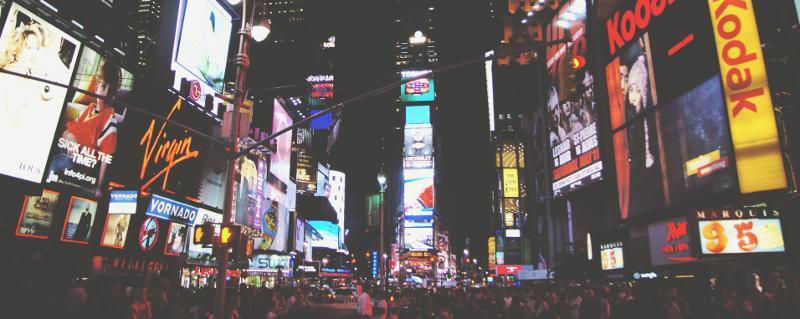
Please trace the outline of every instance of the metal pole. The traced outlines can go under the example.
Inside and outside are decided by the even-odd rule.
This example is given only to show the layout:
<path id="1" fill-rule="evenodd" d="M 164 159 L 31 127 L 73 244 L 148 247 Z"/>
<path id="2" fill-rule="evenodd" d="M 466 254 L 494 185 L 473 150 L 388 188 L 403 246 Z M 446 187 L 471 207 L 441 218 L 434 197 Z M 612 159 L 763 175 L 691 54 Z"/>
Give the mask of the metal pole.
<path id="1" fill-rule="evenodd" d="M 227 185 L 225 195 L 225 208 L 223 216 L 223 223 L 230 223 L 233 215 L 234 203 L 234 189 L 236 169 L 236 163 L 238 156 L 239 147 L 238 143 L 239 137 L 240 114 L 239 109 L 245 99 L 244 92 L 246 81 L 246 72 L 249 67 L 249 59 L 248 52 L 250 36 L 249 24 L 251 16 L 248 15 L 248 2 L 252 0 L 244 0 L 242 3 L 242 11 L 241 24 L 239 32 L 239 44 L 238 53 L 235 59 L 237 69 L 234 96 L 234 103 L 232 113 L 232 131 L 230 135 L 230 149 L 232 156 L 228 159 L 229 163 L 227 173 Z M 229 256 L 227 249 L 218 249 L 218 256 L 217 297 L 218 297 L 216 318 L 224 318 L 225 314 L 227 264 Z"/>
<path id="2" fill-rule="evenodd" d="M 385 186 L 381 185 L 380 194 L 380 207 L 379 211 L 380 225 L 380 234 L 379 245 L 380 243 L 379 252 L 379 263 L 381 275 L 381 279 L 384 283 L 384 288 L 387 282 L 385 279 L 386 275 L 385 269 L 386 257 L 385 259 L 384 240 L 384 187 Z"/>

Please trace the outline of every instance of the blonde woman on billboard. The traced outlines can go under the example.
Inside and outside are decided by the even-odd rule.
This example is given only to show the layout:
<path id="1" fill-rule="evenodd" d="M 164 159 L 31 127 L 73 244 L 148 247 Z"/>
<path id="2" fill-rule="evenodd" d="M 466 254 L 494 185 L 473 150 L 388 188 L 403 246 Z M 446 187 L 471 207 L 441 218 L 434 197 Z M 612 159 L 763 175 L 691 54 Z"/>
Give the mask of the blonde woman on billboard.
<path id="1" fill-rule="evenodd" d="M 29 24 L 18 27 L 7 43 L 0 59 L 0 69 L 7 70 L 32 76 L 39 75 L 34 69 L 45 46 L 46 40 L 45 35 L 46 31 L 39 24 Z M 5 124 L 13 130 L 24 125 L 26 116 L 33 112 L 33 107 L 46 97 L 49 90 L 34 82 L 24 80 L 13 75 L 4 74 L 0 76 L 0 89 L 5 91 L 0 97 L 4 112 Z"/>
<path id="2" fill-rule="evenodd" d="M 648 87 L 649 79 L 644 56 L 640 56 L 632 66 L 629 73 L 628 78 L 626 101 L 629 111 L 635 115 L 640 113 L 648 106 Z M 650 168 L 655 162 L 655 158 L 651 150 L 651 129 L 648 124 L 648 121 L 644 121 L 643 131 L 645 147 L 645 167 Z"/>

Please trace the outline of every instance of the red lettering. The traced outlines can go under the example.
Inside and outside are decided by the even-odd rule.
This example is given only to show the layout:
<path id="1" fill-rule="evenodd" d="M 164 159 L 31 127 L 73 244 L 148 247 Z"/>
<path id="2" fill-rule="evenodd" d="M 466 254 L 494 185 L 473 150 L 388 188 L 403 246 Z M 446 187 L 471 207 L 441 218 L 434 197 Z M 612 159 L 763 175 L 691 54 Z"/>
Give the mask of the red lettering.
<path id="1" fill-rule="evenodd" d="M 687 235 L 687 222 L 668 222 L 667 225 L 668 230 L 668 234 L 666 240 L 668 242 L 678 239 Z"/>
<path id="2" fill-rule="evenodd" d="M 636 19 L 632 11 L 627 11 L 623 13 L 621 25 L 622 29 L 621 28 L 622 37 L 624 38 L 625 42 L 629 42 L 633 37 L 638 27 L 635 25 Z"/>
<path id="3" fill-rule="evenodd" d="M 569 162 L 553 170 L 553 178 L 554 180 L 558 180 L 578 170 L 578 159 L 574 159 Z"/>
<path id="4" fill-rule="evenodd" d="M 732 5 L 736 7 L 739 7 L 740 9 L 747 10 L 747 8 L 746 3 L 742 0 L 722 0 L 723 4 L 719 6 L 715 12 L 715 16 L 718 18 L 724 13 L 728 6 Z M 718 1 L 720 0 L 716 0 L 714 1 Z"/>
<path id="5" fill-rule="evenodd" d="M 735 105 L 732 111 L 734 117 L 738 116 L 739 113 L 745 109 L 747 109 L 757 114 L 757 106 L 753 103 L 746 99 L 752 98 L 763 95 L 764 91 L 763 87 L 759 87 L 745 92 L 734 94 L 730 96 L 731 100 Z"/>
<path id="6" fill-rule="evenodd" d="M 633 10 L 627 10 L 623 12 L 615 12 L 606 22 L 610 53 L 613 57 L 617 49 L 621 48 L 628 42 L 632 40 L 637 31 L 646 29 L 649 25 L 653 16 L 659 16 L 664 13 L 667 6 L 673 4 L 676 0 L 638 0 L 634 5 Z"/>
<path id="7" fill-rule="evenodd" d="M 636 21 L 636 26 L 640 29 L 646 28 L 649 24 L 651 17 L 651 7 L 649 1 L 637 1 L 634 9 Z"/>
<path id="8" fill-rule="evenodd" d="M 663 13 L 666 6 L 667 2 L 666 0 L 654 0 L 651 6 L 651 11 L 654 17 L 655 16 L 659 16 Z"/>
<path id="9" fill-rule="evenodd" d="M 618 32 L 620 20 L 620 13 L 616 11 L 611 19 L 607 20 L 607 28 L 609 43 L 610 50 L 610 54 L 613 55 L 618 47 L 622 47 L 625 43 Z"/>
<path id="10" fill-rule="evenodd" d="M 749 67 L 748 69 L 744 69 L 744 75 L 741 70 L 737 68 L 732 68 L 726 75 L 726 84 L 732 89 L 736 91 L 744 89 L 748 87 L 752 83 L 752 79 Z"/>
<path id="11" fill-rule="evenodd" d="M 751 61 L 757 59 L 756 53 L 747 53 L 746 48 L 743 42 L 739 40 L 735 40 L 728 42 L 724 45 L 722 54 L 724 62 L 729 65 L 737 65 Z M 736 57 L 732 54 L 734 49 L 736 49 Z"/>
<path id="12" fill-rule="evenodd" d="M 717 26 L 717 30 L 720 36 L 725 39 L 729 40 L 737 36 L 741 30 L 741 20 L 737 16 L 733 15 L 727 15 L 722 17 L 719 22 Z M 733 29 L 727 32 L 725 27 L 727 23 L 732 23 Z"/>
<path id="13" fill-rule="evenodd" d="M 144 179 L 150 164 L 158 164 L 160 160 L 164 160 L 166 165 L 148 179 L 140 188 L 142 191 L 146 189 L 159 178 L 163 176 L 162 190 L 166 190 L 167 183 L 172 168 L 182 162 L 189 159 L 199 157 L 199 151 L 192 149 L 192 136 L 185 137 L 181 140 L 176 139 L 163 141 L 166 137 L 165 129 L 167 122 L 165 121 L 161 126 L 157 134 L 154 133 L 155 123 L 155 119 L 152 119 L 148 129 L 140 140 L 140 145 L 145 146 L 145 150 L 140 173 L 140 179 Z M 180 110 L 181 106 L 181 101 L 179 98 L 166 118 L 169 120 L 176 111 Z"/>

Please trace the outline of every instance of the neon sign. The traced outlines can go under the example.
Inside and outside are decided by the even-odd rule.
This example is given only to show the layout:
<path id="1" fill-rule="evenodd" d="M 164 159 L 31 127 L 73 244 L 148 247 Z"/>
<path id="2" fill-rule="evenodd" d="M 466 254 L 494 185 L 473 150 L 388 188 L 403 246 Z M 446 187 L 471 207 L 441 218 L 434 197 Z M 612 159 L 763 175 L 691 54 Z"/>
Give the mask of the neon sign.
<path id="1" fill-rule="evenodd" d="M 155 132 L 155 119 L 151 120 L 149 127 L 140 140 L 139 145 L 145 147 L 139 179 L 146 180 L 141 186 L 140 190 L 145 190 L 152 184 L 161 178 L 162 182 L 161 190 L 166 192 L 166 188 L 172 168 L 182 162 L 199 156 L 199 151 L 192 149 L 192 137 L 188 136 L 179 139 L 175 138 L 169 139 L 167 135 L 164 131 L 167 123 L 172 117 L 176 111 L 180 110 L 182 100 L 178 99 L 167 116 L 165 122 L 161 124 L 156 134 Z M 150 165 L 156 166 L 163 162 L 165 165 L 147 179 L 146 175 Z"/>

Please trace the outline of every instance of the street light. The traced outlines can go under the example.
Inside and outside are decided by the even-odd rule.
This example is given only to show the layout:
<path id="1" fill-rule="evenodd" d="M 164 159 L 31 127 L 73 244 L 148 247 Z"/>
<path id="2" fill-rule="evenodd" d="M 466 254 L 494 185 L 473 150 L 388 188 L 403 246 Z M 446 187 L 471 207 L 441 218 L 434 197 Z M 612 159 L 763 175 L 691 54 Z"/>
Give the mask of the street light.
<path id="1" fill-rule="evenodd" d="M 387 178 L 383 170 L 382 166 L 377 176 L 378 185 L 379 183 L 380 196 L 379 219 L 380 233 L 379 246 L 380 253 L 383 257 L 382 263 L 380 266 L 381 276 L 382 280 L 386 280 L 386 273 L 385 269 L 386 259 L 387 256 L 385 252 L 384 245 L 384 204 L 384 193 L 386 189 L 387 184 Z M 387 280 L 384 284 L 384 286 L 389 283 Z"/>

